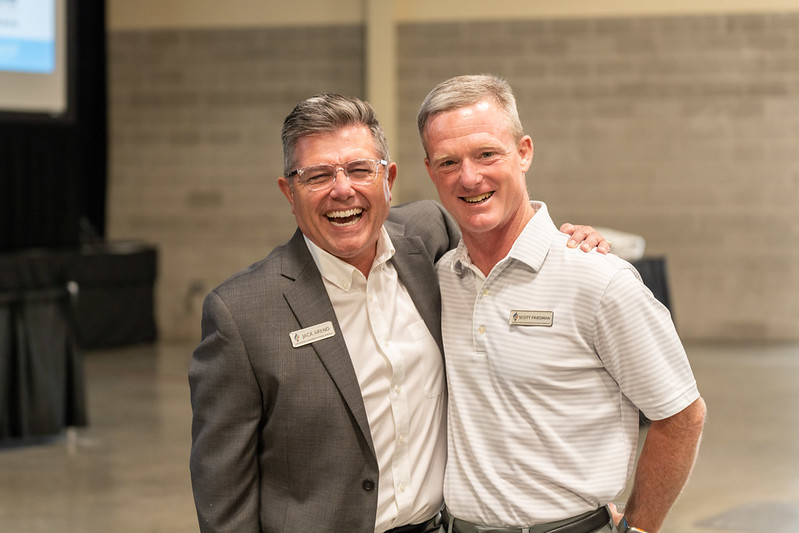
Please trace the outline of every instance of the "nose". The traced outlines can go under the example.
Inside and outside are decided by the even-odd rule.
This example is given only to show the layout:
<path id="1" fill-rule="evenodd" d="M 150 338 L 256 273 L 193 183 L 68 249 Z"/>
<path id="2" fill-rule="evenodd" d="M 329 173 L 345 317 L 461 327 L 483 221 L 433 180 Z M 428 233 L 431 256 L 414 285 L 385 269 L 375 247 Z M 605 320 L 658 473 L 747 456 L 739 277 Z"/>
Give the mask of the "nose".
<path id="1" fill-rule="evenodd" d="M 331 196 L 341 198 L 345 198 L 354 194 L 354 190 L 347 174 L 343 167 L 339 167 L 335 169 L 335 177 L 333 185 L 330 192 Z"/>
<path id="2" fill-rule="evenodd" d="M 462 186 L 467 189 L 472 189 L 479 185 L 482 181 L 482 177 L 480 173 L 479 165 L 476 164 L 468 158 L 464 158 L 461 165 L 460 180 Z"/>

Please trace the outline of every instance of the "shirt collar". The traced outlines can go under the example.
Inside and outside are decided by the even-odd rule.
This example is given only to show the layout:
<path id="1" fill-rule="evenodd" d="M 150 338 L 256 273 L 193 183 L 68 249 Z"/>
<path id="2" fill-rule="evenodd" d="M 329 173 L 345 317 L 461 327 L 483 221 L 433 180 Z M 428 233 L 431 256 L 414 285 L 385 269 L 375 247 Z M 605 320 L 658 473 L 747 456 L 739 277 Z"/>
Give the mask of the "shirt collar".
<path id="1" fill-rule="evenodd" d="M 353 277 L 356 273 L 362 275 L 355 267 L 326 251 L 312 242 L 307 236 L 303 235 L 306 244 L 321 274 L 324 279 L 345 291 L 349 290 L 353 283 Z M 395 253 L 395 249 L 385 228 L 381 227 L 377 242 L 376 255 L 370 270 L 390 260 Z"/>
<path id="2" fill-rule="evenodd" d="M 516 240 L 504 261 L 510 258 L 517 260 L 527 265 L 534 271 L 539 271 L 550 248 L 551 242 L 558 231 L 549 215 L 546 203 L 538 201 L 529 202 L 536 212 Z M 466 269 L 471 269 L 472 263 L 462 237 L 452 260 L 452 269 L 461 275 Z"/>

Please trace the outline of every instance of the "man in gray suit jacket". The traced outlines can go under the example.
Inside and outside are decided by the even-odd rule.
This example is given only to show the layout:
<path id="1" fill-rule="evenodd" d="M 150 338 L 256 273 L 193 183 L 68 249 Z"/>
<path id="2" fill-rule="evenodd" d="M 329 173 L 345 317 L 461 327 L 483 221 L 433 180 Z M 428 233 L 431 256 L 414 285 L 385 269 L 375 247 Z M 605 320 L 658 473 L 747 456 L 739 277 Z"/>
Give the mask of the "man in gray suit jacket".
<path id="1" fill-rule="evenodd" d="M 440 298 L 434 262 L 459 241 L 459 231 L 438 203 L 427 200 L 389 209 L 391 190 L 397 170 L 371 106 L 357 99 L 328 94 L 310 98 L 297 105 L 283 123 L 284 176 L 277 180 L 297 219 L 298 229 L 290 241 L 274 250 L 268 257 L 231 277 L 210 293 L 204 301 L 201 342 L 194 352 L 189 373 L 193 413 L 191 475 L 200 528 L 204 532 L 420 533 L 437 530 L 446 454 L 446 395 L 440 327 Z M 574 237 L 596 245 L 602 237 L 588 229 L 579 230 Z"/>

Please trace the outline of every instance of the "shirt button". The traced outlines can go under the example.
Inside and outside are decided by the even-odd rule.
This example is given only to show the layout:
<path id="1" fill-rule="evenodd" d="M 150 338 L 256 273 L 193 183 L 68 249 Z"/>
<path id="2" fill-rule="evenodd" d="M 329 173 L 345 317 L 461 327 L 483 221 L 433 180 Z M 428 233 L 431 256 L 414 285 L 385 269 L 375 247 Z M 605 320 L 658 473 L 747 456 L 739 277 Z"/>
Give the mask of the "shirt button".
<path id="1" fill-rule="evenodd" d="M 406 435 L 404 434 L 400 434 L 398 439 L 400 443 L 405 443 L 406 441 Z"/>
<path id="2" fill-rule="evenodd" d="M 488 289 L 484 289 L 482 292 L 483 297 L 484 296 L 488 296 L 489 295 L 489 291 Z"/>
<path id="3" fill-rule="evenodd" d="M 480 326 L 478 329 L 479 334 L 484 335 L 486 330 L 484 326 Z"/>
<path id="4" fill-rule="evenodd" d="M 374 481 L 370 479 L 367 479 L 362 482 L 362 487 L 364 490 L 369 492 L 374 490 L 376 485 Z"/>
<path id="5" fill-rule="evenodd" d="M 406 488 L 405 484 L 400 484 L 399 487 L 400 492 L 405 492 Z"/>

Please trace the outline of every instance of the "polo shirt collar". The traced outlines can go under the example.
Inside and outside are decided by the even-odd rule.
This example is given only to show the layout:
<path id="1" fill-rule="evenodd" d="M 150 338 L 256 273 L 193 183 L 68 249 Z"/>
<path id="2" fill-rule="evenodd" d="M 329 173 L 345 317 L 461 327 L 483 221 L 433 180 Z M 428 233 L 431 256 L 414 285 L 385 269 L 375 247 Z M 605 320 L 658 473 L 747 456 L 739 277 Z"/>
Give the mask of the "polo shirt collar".
<path id="1" fill-rule="evenodd" d="M 558 232 L 549 214 L 545 202 L 531 201 L 530 203 L 536 212 L 515 242 L 504 261 L 510 258 L 521 262 L 527 265 L 534 271 L 539 271 L 549 251 L 552 240 Z M 453 257 L 452 267 L 455 272 L 461 274 L 466 270 L 471 269 L 472 263 L 462 237 Z"/>

